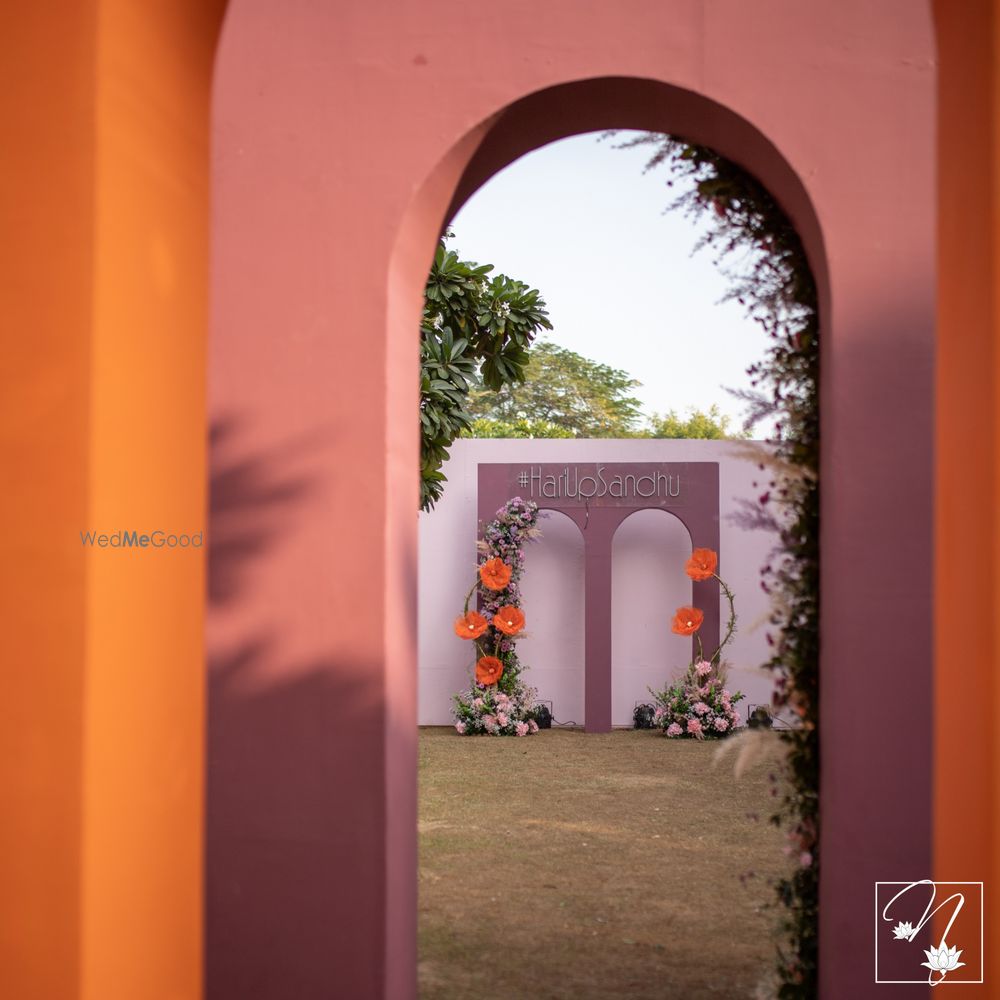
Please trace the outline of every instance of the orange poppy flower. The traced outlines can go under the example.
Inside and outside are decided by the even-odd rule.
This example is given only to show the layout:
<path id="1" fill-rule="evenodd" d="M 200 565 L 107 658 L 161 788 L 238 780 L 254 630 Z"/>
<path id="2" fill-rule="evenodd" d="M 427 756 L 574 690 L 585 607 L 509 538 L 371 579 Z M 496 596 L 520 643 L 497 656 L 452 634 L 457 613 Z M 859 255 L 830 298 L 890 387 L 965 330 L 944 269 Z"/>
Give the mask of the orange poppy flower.
<path id="1" fill-rule="evenodd" d="M 703 622 L 704 616 L 702 611 L 693 607 L 683 606 L 678 608 L 672 622 L 672 632 L 679 635 L 686 636 L 692 635 L 699 629 Z"/>
<path id="2" fill-rule="evenodd" d="M 498 682 L 503 672 L 503 665 L 500 659 L 492 656 L 484 656 L 479 659 L 476 665 L 476 679 L 477 683 L 487 686 L 495 684 Z"/>
<path id="3" fill-rule="evenodd" d="M 470 611 L 456 619 L 454 626 L 455 634 L 463 639 L 473 640 L 481 637 L 488 627 L 486 619 L 476 611 Z"/>
<path id="4" fill-rule="evenodd" d="M 491 590 L 500 591 L 505 589 L 511 581 L 512 567 L 502 561 L 498 556 L 481 565 L 479 570 L 481 582 Z"/>
<path id="5" fill-rule="evenodd" d="M 509 636 L 514 636 L 524 628 L 525 622 L 525 616 L 519 608 L 512 606 L 503 606 L 495 613 L 492 622 L 493 626 L 499 631 Z"/>
<path id="6" fill-rule="evenodd" d="M 685 572 L 693 581 L 703 581 L 712 577 L 715 573 L 718 563 L 718 556 L 713 550 L 706 548 L 695 548 L 690 558 L 685 565 Z"/>

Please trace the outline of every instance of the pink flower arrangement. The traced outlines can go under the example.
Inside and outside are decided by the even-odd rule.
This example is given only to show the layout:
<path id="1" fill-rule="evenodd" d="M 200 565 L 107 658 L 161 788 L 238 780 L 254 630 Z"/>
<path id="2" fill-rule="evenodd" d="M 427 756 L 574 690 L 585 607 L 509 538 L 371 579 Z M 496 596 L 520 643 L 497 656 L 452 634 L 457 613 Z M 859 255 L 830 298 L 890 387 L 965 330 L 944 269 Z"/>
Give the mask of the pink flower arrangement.
<path id="1" fill-rule="evenodd" d="M 659 692 L 652 692 L 657 702 L 653 715 L 653 724 L 669 738 L 720 738 L 730 734 L 740 727 L 741 721 L 736 705 L 744 696 L 739 692 L 731 692 L 725 685 L 725 665 L 711 665 L 708 673 L 701 668 L 705 660 L 691 665 L 682 679 Z"/>
<path id="2" fill-rule="evenodd" d="M 532 735 L 538 731 L 538 727 L 532 716 L 535 707 L 536 691 L 519 682 L 508 692 L 501 692 L 495 687 L 481 688 L 481 694 L 473 698 L 456 695 L 454 699 L 455 728 L 457 733 L 465 735 L 520 736 Z"/>

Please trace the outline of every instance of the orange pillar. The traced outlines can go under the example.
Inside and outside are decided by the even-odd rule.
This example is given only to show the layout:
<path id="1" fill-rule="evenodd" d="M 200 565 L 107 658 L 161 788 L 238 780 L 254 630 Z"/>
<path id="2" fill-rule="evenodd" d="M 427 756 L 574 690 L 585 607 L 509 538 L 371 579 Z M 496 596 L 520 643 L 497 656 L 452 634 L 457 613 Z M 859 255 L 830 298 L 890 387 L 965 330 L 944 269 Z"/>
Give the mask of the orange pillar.
<path id="1" fill-rule="evenodd" d="M 3 460 L 0 498 L 5 528 L 0 566 L 0 645 L 4 692 L 0 704 L 0 971 L 0 996 L 76 997 L 79 969 L 82 705 L 86 558 L 73 533 L 86 521 L 93 205 L 94 10 L 87 4 L 62 3 L 57 19 L 40 5 L 24 5 L 8 15 L 0 46 L 0 230 L 6 235 L 0 243 L 0 438 Z"/>
<path id="2" fill-rule="evenodd" d="M 0 598 L 5 686 L 0 734 L 0 995 L 51 1000 L 187 1000 L 201 993 L 201 880 L 204 550 L 85 548 L 80 531 L 195 532 L 204 528 L 205 456 L 204 354 L 207 322 L 208 120 L 211 67 L 222 5 L 190 0 L 98 1 L 21 6 L 5 21 L 0 92 L 3 319 L 0 376 L 0 429 L 4 452 L 4 556 L 0 563 Z"/>
<path id="3" fill-rule="evenodd" d="M 999 0 L 937 1 L 935 5 L 940 60 L 939 111 L 939 297 L 937 370 L 936 507 L 935 878 L 985 881 L 985 984 L 977 995 L 1000 997 L 1000 814 L 1000 726 L 997 721 L 1000 698 L 1000 302 L 1000 6 Z"/>

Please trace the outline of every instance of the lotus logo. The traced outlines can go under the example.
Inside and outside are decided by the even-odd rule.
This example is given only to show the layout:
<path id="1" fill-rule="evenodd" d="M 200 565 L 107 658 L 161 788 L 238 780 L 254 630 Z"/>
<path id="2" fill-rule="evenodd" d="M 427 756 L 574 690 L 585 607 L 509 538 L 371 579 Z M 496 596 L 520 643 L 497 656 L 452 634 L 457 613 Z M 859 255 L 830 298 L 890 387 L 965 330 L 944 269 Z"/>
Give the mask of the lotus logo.
<path id="1" fill-rule="evenodd" d="M 965 963 L 957 961 L 962 952 L 954 947 L 948 948 L 943 940 L 939 949 L 932 945 L 929 950 L 925 950 L 928 961 L 920 964 L 931 970 L 930 982 L 935 972 L 940 973 L 942 981 L 947 973 L 965 965 Z M 936 985 L 932 981 L 930 985 Z"/>
<path id="2" fill-rule="evenodd" d="M 912 882 L 876 882 L 875 961 L 876 983 L 920 983 L 936 987 L 943 984 L 983 983 L 983 883 L 945 883 L 925 879 Z M 967 961 L 962 961 L 963 951 L 973 957 Z M 920 962 L 921 949 L 926 961 Z"/>

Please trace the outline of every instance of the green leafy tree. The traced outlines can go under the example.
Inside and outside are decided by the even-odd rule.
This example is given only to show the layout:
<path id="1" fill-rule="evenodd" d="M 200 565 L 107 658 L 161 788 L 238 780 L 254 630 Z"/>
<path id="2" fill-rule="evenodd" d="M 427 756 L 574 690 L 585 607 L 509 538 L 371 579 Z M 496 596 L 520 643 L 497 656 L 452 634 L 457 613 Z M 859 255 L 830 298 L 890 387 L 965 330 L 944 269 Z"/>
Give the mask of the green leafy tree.
<path id="1" fill-rule="evenodd" d="M 490 391 L 492 386 L 477 383 L 471 390 L 467 411 L 473 416 L 502 425 L 515 426 L 522 421 L 531 426 L 559 428 L 574 437 L 634 437 L 642 417 L 640 401 L 630 394 L 641 384 L 626 372 L 591 360 L 551 342 L 541 342 L 532 349 L 523 382 L 509 382 L 497 392 Z"/>
<path id="2" fill-rule="evenodd" d="M 720 439 L 749 438 L 749 431 L 729 432 L 730 417 L 722 414 L 714 403 L 707 412 L 696 409 L 689 410 L 686 417 L 680 417 L 674 409 L 662 415 L 654 414 L 649 422 L 649 436 L 655 438 L 686 439 Z"/>
<path id="3" fill-rule="evenodd" d="M 473 384 L 490 394 L 524 381 L 530 344 L 541 329 L 552 329 L 544 303 L 537 290 L 503 275 L 490 276 L 494 267 L 462 260 L 440 240 L 426 286 L 421 325 L 421 509 L 429 509 L 441 495 L 446 478 L 441 470 L 452 442 L 473 423 L 465 404 Z"/>
<path id="4" fill-rule="evenodd" d="M 486 418 L 475 418 L 468 430 L 463 432 L 463 436 L 478 438 L 502 438 L 531 439 L 572 438 L 576 436 L 568 429 L 547 421 L 517 419 L 512 421 Z"/>

